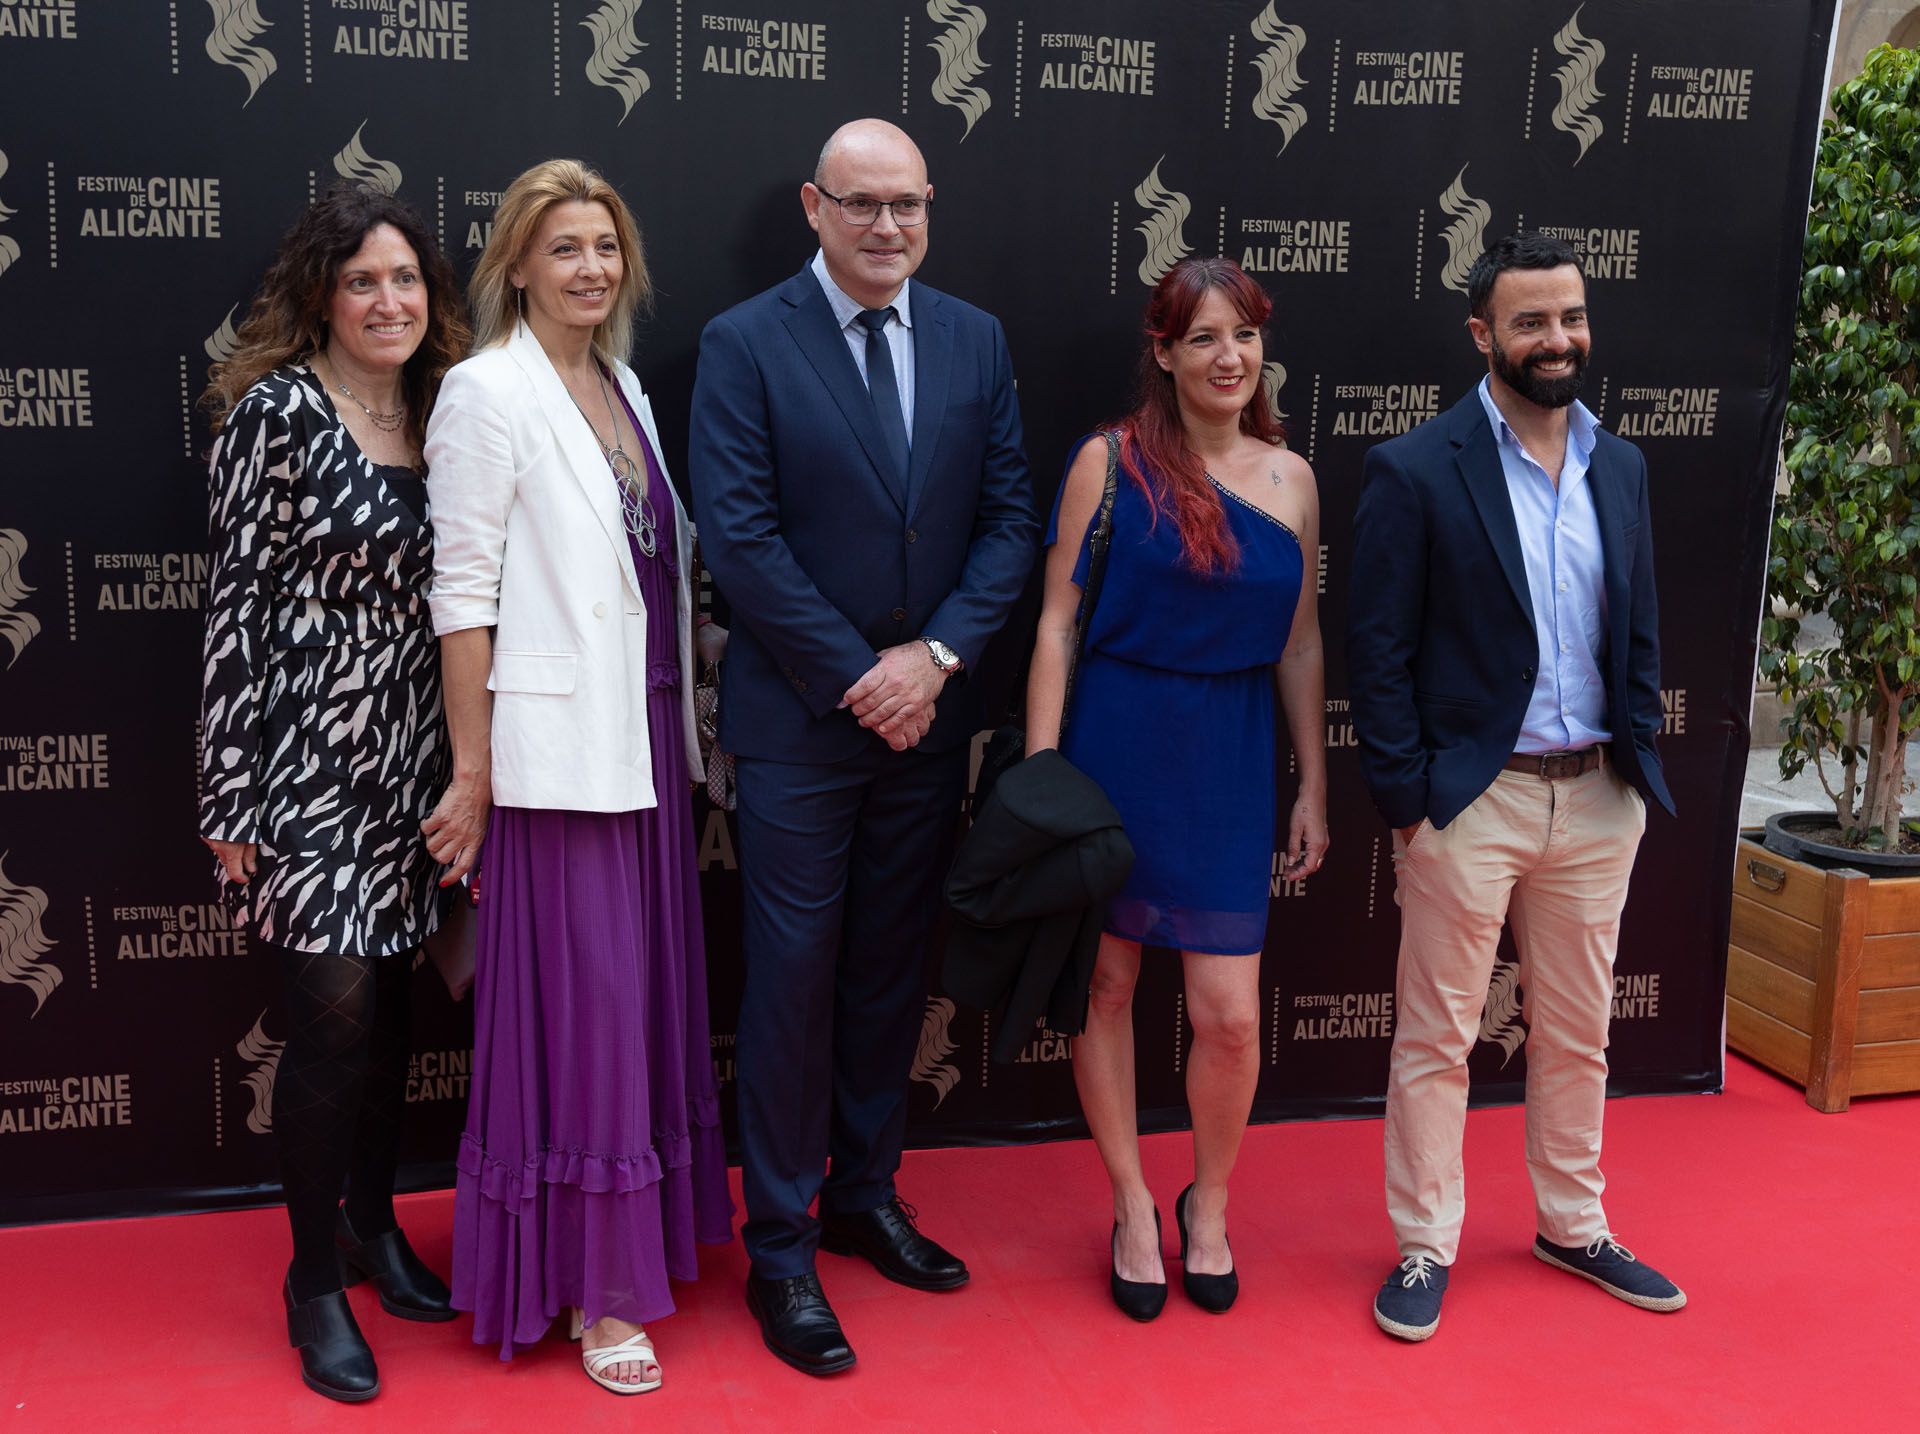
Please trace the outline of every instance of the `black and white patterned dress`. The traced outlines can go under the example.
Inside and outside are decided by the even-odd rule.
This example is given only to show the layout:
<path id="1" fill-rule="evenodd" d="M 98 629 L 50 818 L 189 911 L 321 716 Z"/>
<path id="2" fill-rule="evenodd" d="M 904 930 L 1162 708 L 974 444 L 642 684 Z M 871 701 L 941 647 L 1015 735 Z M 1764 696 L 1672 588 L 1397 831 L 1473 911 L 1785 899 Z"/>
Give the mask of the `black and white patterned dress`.
<path id="1" fill-rule="evenodd" d="M 260 940 L 300 950 L 381 956 L 412 949 L 435 927 L 438 871 L 419 831 L 446 781 L 448 762 L 437 648 L 427 605 L 432 572 L 432 533 L 423 484 L 409 494 L 411 473 L 374 464 L 360 451 L 309 368 L 286 365 L 254 384 L 231 414 L 211 454 L 211 534 L 215 561 L 206 624 L 200 835 L 259 845 L 259 873 L 237 898 L 243 918 Z"/>

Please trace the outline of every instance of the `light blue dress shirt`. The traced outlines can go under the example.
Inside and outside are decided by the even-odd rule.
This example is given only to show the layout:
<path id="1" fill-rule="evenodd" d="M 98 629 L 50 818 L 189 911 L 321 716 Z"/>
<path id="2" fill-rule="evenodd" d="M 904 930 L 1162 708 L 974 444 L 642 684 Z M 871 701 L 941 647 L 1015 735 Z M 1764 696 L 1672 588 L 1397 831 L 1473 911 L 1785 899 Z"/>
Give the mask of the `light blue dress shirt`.
<path id="1" fill-rule="evenodd" d="M 914 420 L 914 354 L 909 295 L 910 281 L 906 280 L 892 302 L 894 312 L 882 329 L 891 353 L 903 417 L 910 444 Z M 843 292 L 831 278 L 822 252 L 817 251 L 811 267 L 823 290 L 850 350 L 862 381 L 866 382 L 866 345 L 868 329 L 857 320 L 863 306 Z"/>
<path id="2" fill-rule="evenodd" d="M 1576 401 L 1570 408 L 1568 440 L 1557 486 L 1543 467 L 1528 454 L 1492 399 L 1488 379 L 1483 379 L 1477 390 L 1494 433 L 1519 536 L 1538 647 L 1534 686 L 1515 750 L 1527 754 L 1580 749 L 1610 741 L 1606 686 L 1602 668 L 1607 614 L 1602 541 L 1588 476 L 1598 423 L 1590 410 Z"/>

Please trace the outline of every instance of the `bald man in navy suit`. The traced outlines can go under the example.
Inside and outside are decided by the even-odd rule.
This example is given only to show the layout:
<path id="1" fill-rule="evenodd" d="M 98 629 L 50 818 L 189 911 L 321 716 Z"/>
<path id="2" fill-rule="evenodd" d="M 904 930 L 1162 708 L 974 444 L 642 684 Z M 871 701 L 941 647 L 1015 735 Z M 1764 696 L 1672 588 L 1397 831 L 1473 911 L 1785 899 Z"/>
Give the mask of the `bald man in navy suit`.
<path id="1" fill-rule="evenodd" d="M 933 191 L 919 149 L 893 124 L 862 119 L 835 132 L 799 197 L 820 248 L 796 276 L 712 320 L 702 337 L 688 463 L 703 555 L 735 616 L 722 685 L 720 746 L 736 756 L 746 980 L 735 1043 L 751 1307 L 775 1355 L 810 1374 L 835 1373 L 855 1359 L 815 1273 L 815 1248 L 863 1256 L 891 1280 L 922 1290 L 955 1290 L 969 1278 L 964 1263 L 920 1232 L 894 1185 L 905 1129 L 908 1076 L 925 1007 L 925 950 L 964 795 L 969 740 L 982 722 L 973 671 L 1025 585 L 1039 534 L 1006 340 L 996 319 L 912 278 L 926 250 Z"/>

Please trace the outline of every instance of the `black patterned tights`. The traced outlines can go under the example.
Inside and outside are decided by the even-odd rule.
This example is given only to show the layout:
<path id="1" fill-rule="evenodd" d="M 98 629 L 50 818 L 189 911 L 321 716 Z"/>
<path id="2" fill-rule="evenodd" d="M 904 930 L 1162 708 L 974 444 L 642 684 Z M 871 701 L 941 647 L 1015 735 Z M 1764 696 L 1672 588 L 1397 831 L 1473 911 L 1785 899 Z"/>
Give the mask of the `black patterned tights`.
<path id="1" fill-rule="evenodd" d="M 374 958 L 274 948 L 284 976 L 288 1035 L 273 1084 L 272 1113 L 294 1249 L 291 1276 L 295 1300 L 306 1300 L 341 1288 L 334 1248 L 335 1211 L 344 1190 L 349 1221 L 363 1240 L 396 1228 L 392 1199 L 405 1094 L 409 1040 L 411 959 L 405 954 Z"/>

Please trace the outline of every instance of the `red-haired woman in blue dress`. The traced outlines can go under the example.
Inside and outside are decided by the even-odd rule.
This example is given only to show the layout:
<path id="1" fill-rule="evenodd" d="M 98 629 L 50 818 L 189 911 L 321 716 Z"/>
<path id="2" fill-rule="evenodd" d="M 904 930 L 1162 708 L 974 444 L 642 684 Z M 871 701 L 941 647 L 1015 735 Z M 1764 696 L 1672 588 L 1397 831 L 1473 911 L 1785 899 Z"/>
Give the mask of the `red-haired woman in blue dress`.
<path id="1" fill-rule="evenodd" d="M 1110 431 L 1077 447 L 1055 506 L 1028 702 L 1029 750 L 1056 746 L 1113 800 L 1136 852 L 1131 876 L 1109 911 L 1094 973 L 1086 1032 L 1075 1041 L 1075 1077 L 1083 1109 L 1114 1189 L 1112 1293 L 1134 1319 L 1153 1319 L 1166 1300 L 1157 1208 L 1141 1171 L 1135 1095 L 1132 999 L 1145 945 L 1179 950 L 1194 1039 L 1185 1074 L 1194 1137 L 1195 1177 L 1176 1202 L 1186 1293 L 1203 1308 L 1224 1312 L 1239 1290 L 1226 1232 L 1227 1183 L 1247 1122 L 1258 1077 L 1259 977 L 1276 832 L 1275 689 L 1286 715 L 1299 781 L 1285 836 L 1284 877 L 1299 881 L 1318 869 L 1325 851 L 1324 677 L 1317 611 L 1318 500 L 1311 468 L 1288 448 L 1262 391 L 1263 334 L 1272 302 L 1230 259 L 1184 259 L 1161 280 L 1148 303 L 1138 405 Z M 1101 502 L 1109 443 L 1117 444 L 1119 466 L 1108 565 L 1077 670 L 1068 731 L 1058 731 L 1093 522 Z"/>

